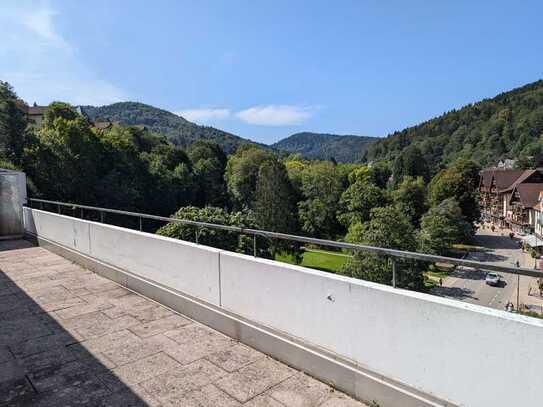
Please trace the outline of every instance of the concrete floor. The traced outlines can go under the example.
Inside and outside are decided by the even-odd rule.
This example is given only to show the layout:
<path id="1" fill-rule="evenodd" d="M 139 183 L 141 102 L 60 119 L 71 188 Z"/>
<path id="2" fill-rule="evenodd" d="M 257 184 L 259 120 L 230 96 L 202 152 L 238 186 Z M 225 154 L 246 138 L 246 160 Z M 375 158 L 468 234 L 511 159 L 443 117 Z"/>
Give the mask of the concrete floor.
<path id="1" fill-rule="evenodd" d="M 231 406 L 271 407 L 292 406 L 352 407 L 365 405 L 335 391 L 330 387 L 231 339 L 76 265 L 65 259 L 25 241 L 0 241 L 0 406 L 198 406 L 202 407 Z"/>

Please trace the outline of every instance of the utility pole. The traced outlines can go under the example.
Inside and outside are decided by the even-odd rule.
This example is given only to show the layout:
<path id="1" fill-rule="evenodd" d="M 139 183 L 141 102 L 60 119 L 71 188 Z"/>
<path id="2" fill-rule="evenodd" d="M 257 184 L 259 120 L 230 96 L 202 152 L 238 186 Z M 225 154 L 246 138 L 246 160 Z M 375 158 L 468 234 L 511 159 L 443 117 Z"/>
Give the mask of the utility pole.
<path id="1" fill-rule="evenodd" d="M 520 292 L 520 274 L 521 273 L 517 272 L 517 312 L 520 312 L 519 306 L 520 306 L 519 302 Z M 517 261 L 517 268 L 520 268 L 520 264 L 518 260 Z"/>

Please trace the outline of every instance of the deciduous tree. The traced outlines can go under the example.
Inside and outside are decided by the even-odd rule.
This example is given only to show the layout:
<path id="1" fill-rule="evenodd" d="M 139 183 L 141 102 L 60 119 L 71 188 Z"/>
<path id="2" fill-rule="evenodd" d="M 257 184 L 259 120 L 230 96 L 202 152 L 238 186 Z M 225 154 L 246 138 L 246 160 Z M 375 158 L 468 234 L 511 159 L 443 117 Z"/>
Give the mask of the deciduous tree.
<path id="1" fill-rule="evenodd" d="M 418 234 L 418 242 L 419 250 L 425 253 L 444 255 L 448 253 L 454 243 L 464 242 L 470 236 L 471 230 L 471 226 L 465 219 L 457 202 L 452 198 L 448 198 L 436 206 L 430 209 L 421 219 L 421 228 Z"/>
<path id="2" fill-rule="evenodd" d="M 370 221 L 365 223 L 354 223 L 349 229 L 346 240 L 354 243 L 408 251 L 412 251 L 416 249 L 415 231 L 407 215 L 401 212 L 394 206 L 372 209 Z M 352 259 L 347 262 L 342 271 L 346 275 L 371 281 L 390 285 L 392 281 L 392 259 L 384 256 L 361 251 L 357 251 Z M 420 291 L 423 287 L 422 265 L 413 260 L 396 258 L 395 261 L 397 265 L 397 274 L 396 278 L 397 286 Z"/>

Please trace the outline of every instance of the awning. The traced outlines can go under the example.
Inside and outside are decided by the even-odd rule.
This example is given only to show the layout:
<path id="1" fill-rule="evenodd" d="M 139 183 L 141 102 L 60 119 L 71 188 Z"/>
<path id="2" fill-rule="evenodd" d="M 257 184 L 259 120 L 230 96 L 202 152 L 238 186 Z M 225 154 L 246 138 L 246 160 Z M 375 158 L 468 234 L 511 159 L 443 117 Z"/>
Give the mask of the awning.
<path id="1" fill-rule="evenodd" d="M 543 239 L 539 238 L 538 238 L 534 235 L 529 235 L 522 237 L 522 240 L 531 247 L 538 247 L 543 246 Z"/>

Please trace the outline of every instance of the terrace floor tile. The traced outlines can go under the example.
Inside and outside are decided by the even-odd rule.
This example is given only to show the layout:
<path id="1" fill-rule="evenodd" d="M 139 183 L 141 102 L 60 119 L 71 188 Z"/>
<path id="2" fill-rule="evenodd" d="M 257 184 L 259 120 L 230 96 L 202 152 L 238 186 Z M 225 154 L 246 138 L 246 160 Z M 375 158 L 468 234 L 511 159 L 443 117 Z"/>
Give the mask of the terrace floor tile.
<path id="1" fill-rule="evenodd" d="M 220 333 L 124 288 L 40 247 L 35 247 L 23 240 L 0 242 L 0 405 L 41 407 L 77 405 L 107 406 L 196 407 L 295 407 L 299 406 L 338 407 L 364 406 L 321 383 L 290 368 Z"/>

